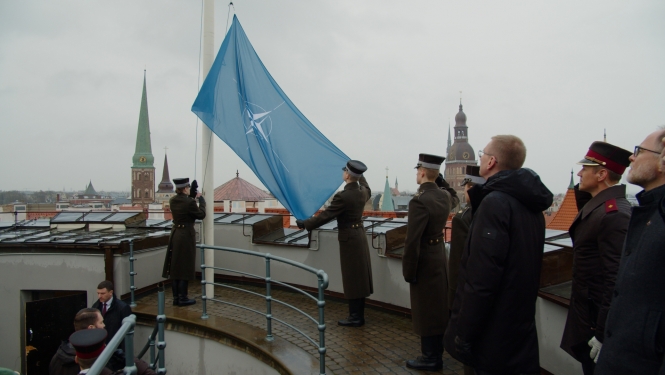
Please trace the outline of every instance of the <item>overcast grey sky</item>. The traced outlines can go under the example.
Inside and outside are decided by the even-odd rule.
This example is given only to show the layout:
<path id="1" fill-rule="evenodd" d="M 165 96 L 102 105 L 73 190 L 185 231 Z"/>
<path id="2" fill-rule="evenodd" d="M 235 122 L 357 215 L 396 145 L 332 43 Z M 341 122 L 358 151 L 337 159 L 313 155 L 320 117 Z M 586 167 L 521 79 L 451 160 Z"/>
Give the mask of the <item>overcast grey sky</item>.
<path id="1" fill-rule="evenodd" d="M 601 140 L 606 127 L 609 142 L 630 150 L 659 125 L 665 125 L 665 1 L 456 1 L 357 1 L 234 0 L 236 14 L 260 58 L 280 86 L 311 122 L 346 154 L 369 165 L 366 175 L 375 192 L 383 189 L 388 166 L 391 186 L 397 177 L 401 190 L 416 190 L 414 166 L 419 152 L 445 155 L 449 120 L 453 126 L 461 90 L 471 145 L 478 151 L 496 134 L 517 134 L 528 148 L 525 166 L 534 169 L 553 192 L 565 192 L 572 170 L 593 140 Z M 196 117 L 190 110 L 197 93 L 201 2 L 197 1 L 0 1 L 0 190 L 83 189 L 90 179 L 97 190 L 129 190 L 131 160 L 135 145 L 144 67 L 147 68 L 148 107 L 157 180 L 161 179 L 165 146 L 168 150 L 171 177 L 187 176 L 201 178 L 200 123 L 198 128 L 199 150 L 196 156 Z M 215 145 L 215 187 L 234 177 L 237 168 L 241 177 L 262 187 L 249 168 L 218 138 Z M 216 1 L 216 50 L 223 40 L 228 12 L 228 1 Z"/>

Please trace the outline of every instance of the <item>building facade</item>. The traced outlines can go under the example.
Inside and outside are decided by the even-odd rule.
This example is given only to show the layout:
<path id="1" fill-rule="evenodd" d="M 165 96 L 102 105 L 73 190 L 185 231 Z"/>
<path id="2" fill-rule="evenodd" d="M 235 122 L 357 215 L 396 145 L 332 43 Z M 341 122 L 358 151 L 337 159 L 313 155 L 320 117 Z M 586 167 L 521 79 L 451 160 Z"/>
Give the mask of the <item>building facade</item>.
<path id="1" fill-rule="evenodd" d="M 467 117 L 463 111 L 463 107 L 460 100 L 459 111 L 455 117 L 454 136 L 454 141 L 451 146 L 450 134 L 449 130 L 448 143 L 447 158 L 445 162 L 445 168 L 444 177 L 449 184 L 456 190 L 461 203 L 465 203 L 464 189 L 461 185 L 464 178 L 467 165 L 478 165 L 473 148 L 469 143 L 468 131 L 468 127 L 466 123 Z"/>
<path id="2" fill-rule="evenodd" d="M 144 78 L 139 120 L 138 127 L 135 152 L 132 159 L 131 176 L 132 183 L 131 196 L 132 203 L 146 207 L 155 201 L 155 178 L 154 157 L 151 150 L 150 132 L 147 101 L 146 79 L 144 70 Z"/>

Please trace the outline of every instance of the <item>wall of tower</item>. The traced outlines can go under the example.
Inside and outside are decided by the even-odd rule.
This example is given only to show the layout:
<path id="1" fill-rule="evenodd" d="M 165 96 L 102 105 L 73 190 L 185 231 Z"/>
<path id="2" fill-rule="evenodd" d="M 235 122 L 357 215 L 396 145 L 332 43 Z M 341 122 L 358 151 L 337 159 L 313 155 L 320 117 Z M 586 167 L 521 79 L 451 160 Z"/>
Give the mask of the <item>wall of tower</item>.
<path id="1" fill-rule="evenodd" d="M 132 191 L 131 196 L 132 204 L 149 204 L 155 202 L 155 168 L 132 168 Z"/>

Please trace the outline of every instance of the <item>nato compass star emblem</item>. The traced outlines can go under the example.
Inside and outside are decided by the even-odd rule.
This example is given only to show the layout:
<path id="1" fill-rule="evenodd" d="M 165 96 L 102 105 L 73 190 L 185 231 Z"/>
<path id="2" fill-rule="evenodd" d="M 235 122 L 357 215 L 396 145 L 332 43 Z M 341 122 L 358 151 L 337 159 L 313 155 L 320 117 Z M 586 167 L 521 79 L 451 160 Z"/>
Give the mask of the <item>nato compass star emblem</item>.
<path id="1" fill-rule="evenodd" d="M 266 145 L 270 145 L 269 139 L 268 139 L 272 132 L 273 128 L 273 123 L 270 114 L 285 103 L 284 101 L 271 110 L 266 110 L 257 104 L 245 101 L 245 107 L 242 114 L 243 120 L 243 124 L 246 130 L 246 134 L 252 133 L 259 139 L 263 139 Z M 288 170 L 275 151 L 272 150 L 275 155 L 282 165 Z"/>

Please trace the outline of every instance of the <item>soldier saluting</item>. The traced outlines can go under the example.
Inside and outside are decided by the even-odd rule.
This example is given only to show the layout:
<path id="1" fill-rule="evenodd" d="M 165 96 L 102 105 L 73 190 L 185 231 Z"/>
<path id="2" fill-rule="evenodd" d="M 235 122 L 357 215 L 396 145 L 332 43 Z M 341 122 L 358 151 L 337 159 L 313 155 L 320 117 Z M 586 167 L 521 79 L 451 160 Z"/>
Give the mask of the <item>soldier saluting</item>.
<path id="1" fill-rule="evenodd" d="M 197 219 L 204 219 L 206 215 L 205 211 L 206 203 L 202 196 L 196 198 L 198 185 L 195 179 L 190 187 L 189 178 L 173 179 L 177 194 L 170 199 L 169 203 L 173 218 L 173 223 L 163 269 L 163 278 L 172 278 L 173 306 L 185 306 L 195 304 L 195 299 L 188 299 L 188 281 L 195 279 L 196 235 L 194 223 Z M 198 198 L 199 205 L 195 202 Z"/>
<path id="2" fill-rule="evenodd" d="M 370 198 L 371 190 L 363 174 L 367 169 L 364 163 L 357 160 L 349 160 L 343 169 L 342 177 L 346 184 L 343 190 L 335 194 L 331 203 L 325 211 L 314 217 L 304 220 L 297 220 L 296 223 L 299 228 L 306 228 L 309 232 L 336 218 L 338 226 L 338 236 L 343 287 L 345 298 L 349 300 L 349 318 L 338 321 L 339 326 L 359 327 L 365 325 L 364 312 L 365 298 L 373 293 L 373 287 L 370 256 L 365 230 L 362 221 L 362 216 L 366 201 Z"/>

